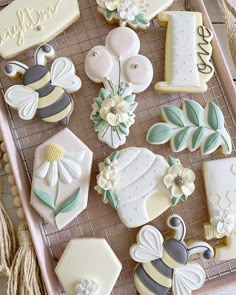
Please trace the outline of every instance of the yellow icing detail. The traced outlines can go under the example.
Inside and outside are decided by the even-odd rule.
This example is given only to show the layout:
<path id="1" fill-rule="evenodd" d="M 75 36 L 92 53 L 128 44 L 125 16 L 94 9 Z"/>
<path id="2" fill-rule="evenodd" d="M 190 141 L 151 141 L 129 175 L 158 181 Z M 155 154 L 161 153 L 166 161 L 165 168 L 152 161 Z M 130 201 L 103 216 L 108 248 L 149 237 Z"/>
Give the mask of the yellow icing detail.
<path id="1" fill-rule="evenodd" d="M 38 109 L 44 108 L 51 105 L 59 100 L 59 98 L 63 95 L 65 91 L 61 88 L 59 87 L 55 87 L 53 91 L 51 93 L 46 96 L 40 98 L 38 104 Z"/>
<path id="2" fill-rule="evenodd" d="M 170 289 L 172 280 L 169 278 L 160 273 L 152 264 L 151 262 L 147 263 L 143 263 L 143 267 L 148 275 L 156 282 L 160 285 L 165 287 Z"/>
<path id="3" fill-rule="evenodd" d="M 172 206 L 171 201 L 171 199 L 164 194 L 162 193 L 154 193 L 147 199 L 146 204 L 146 209 L 148 216 L 149 220 L 153 220 L 154 219 L 165 211 Z"/>
<path id="4" fill-rule="evenodd" d="M 170 268 L 177 268 L 181 266 L 182 266 L 182 264 L 176 261 L 168 254 L 164 248 L 163 249 L 163 254 L 162 259 L 165 264 Z"/>
<path id="5" fill-rule="evenodd" d="M 137 290 L 140 294 L 151 295 L 155 295 L 154 293 L 149 290 L 148 289 L 139 279 L 137 275 L 135 273 L 134 278 L 134 283 Z"/>
<path id="6" fill-rule="evenodd" d="M 50 162 L 57 161 L 59 161 L 63 159 L 65 151 L 64 150 L 62 147 L 56 144 L 51 144 L 46 147 L 45 159 Z"/>
<path id="7" fill-rule="evenodd" d="M 211 224 L 209 223 L 205 223 L 204 226 L 204 237 L 208 240 L 210 240 L 216 238 L 217 234 L 215 227 Z"/>
<path id="8" fill-rule="evenodd" d="M 236 236 L 229 236 L 231 237 L 226 237 L 221 240 L 221 243 L 214 246 L 215 254 L 215 260 L 226 260 L 235 259 L 236 257 L 236 251 L 235 253 L 236 245 Z"/>
<path id="9" fill-rule="evenodd" d="M 33 83 L 27 85 L 25 86 L 29 87 L 34 90 L 37 90 L 45 86 L 50 80 L 50 75 L 49 71 L 46 75 L 39 80 Z"/>
<path id="10" fill-rule="evenodd" d="M 62 120 L 68 116 L 72 112 L 73 108 L 73 104 L 71 102 L 64 110 L 55 115 L 42 119 L 44 121 L 53 123 L 58 122 Z"/>

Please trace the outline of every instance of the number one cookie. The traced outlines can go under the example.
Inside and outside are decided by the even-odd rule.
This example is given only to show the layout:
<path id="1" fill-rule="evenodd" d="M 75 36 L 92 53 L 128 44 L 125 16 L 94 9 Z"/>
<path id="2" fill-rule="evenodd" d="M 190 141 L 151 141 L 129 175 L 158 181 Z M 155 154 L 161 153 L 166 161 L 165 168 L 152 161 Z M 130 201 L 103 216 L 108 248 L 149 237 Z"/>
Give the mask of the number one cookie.
<path id="1" fill-rule="evenodd" d="M 85 61 L 85 69 L 88 76 L 91 80 L 97 83 L 103 83 L 104 87 L 100 91 L 98 97 L 94 99 L 93 110 L 91 118 L 95 125 L 95 131 L 98 132 L 98 138 L 113 148 L 117 148 L 125 143 L 128 135 L 130 126 L 134 123 L 134 111 L 137 106 L 134 93 L 139 93 L 145 90 L 151 83 L 153 76 L 153 70 L 151 62 L 144 56 L 138 54 L 140 49 L 140 41 L 137 34 L 132 30 L 128 28 L 116 28 L 109 33 L 107 37 L 105 46 L 97 46 L 90 50 Z"/>
<path id="2" fill-rule="evenodd" d="M 212 47 L 210 43 L 213 37 L 212 32 L 202 25 L 202 14 L 198 12 L 166 11 L 158 15 L 158 18 L 162 26 L 167 26 L 166 50 L 165 55 L 165 81 L 157 83 L 155 86 L 155 92 L 181 92 L 200 93 L 207 90 L 207 83 L 212 77 L 214 73 L 214 68 L 211 62 Z"/>

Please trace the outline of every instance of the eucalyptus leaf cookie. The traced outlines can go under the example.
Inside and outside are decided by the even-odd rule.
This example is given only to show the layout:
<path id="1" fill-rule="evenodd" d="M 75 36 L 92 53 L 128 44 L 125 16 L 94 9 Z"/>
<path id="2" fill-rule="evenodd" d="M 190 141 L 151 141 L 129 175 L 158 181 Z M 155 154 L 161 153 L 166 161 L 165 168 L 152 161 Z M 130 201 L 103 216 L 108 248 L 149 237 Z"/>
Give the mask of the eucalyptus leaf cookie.
<path id="1" fill-rule="evenodd" d="M 114 153 L 103 162 L 99 164 L 99 173 L 97 176 L 97 185 L 95 188 L 98 193 L 102 195 L 102 199 L 104 203 L 109 203 L 117 212 L 121 220 L 126 226 L 131 228 L 143 225 L 154 219 L 170 207 L 175 205 L 181 200 L 187 200 L 190 195 L 194 192 L 195 188 L 194 182 L 195 180 L 195 175 L 193 171 L 182 166 L 180 161 L 170 156 L 166 159 L 162 156 L 154 154 L 150 150 L 143 148 L 130 147 Z"/>
<path id="2" fill-rule="evenodd" d="M 207 155 L 212 153 L 218 149 L 225 154 L 230 154 L 232 151 L 232 145 L 230 136 L 224 125 L 225 123 L 223 114 L 219 107 L 212 101 L 208 102 L 204 110 L 201 105 L 194 101 L 190 100 L 185 100 L 183 103 L 183 109 L 177 107 L 173 105 L 168 105 L 161 108 L 162 116 L 165 122 L 166 123 L 157 123 L 150 128 L 147 134 L 147 142 L 151 144 L 157 144 L 155 145 L 163 144 L 169 141 L 172 149 L 175 152 L 179 152 L 187 148 L 192 152 L 200 148 L 202 155 Z"/>

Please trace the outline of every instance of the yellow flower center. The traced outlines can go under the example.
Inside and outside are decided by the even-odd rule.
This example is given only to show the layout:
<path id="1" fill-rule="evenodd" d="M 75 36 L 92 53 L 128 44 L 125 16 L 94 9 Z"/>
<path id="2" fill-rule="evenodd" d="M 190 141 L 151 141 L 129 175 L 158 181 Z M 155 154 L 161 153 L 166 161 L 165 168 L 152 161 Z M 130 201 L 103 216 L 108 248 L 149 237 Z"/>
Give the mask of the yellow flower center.
<path id="1" fill-rule="evenodd" d="M 51 162 L 55 161 L 59 161 L 63 159 L 65 151 L 64 150 L 62 147 L 56 144 L 51 144 L 46 147 L 46 153 L 45 157 L 47 161 Z"/>

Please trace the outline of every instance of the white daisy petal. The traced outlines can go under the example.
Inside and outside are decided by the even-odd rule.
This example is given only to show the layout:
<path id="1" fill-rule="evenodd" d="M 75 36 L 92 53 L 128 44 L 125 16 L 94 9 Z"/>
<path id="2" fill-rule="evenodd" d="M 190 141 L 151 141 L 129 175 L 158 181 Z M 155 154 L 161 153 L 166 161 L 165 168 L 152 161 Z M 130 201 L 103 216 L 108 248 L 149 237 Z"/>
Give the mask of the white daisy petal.
<path id="1" fill-rule="evenodd" d="M 191 195 L 194 191 L 195 190 L 195 186 L 193 182 L 189 183 L 187 183 L 181 187 L 181 189 L 184 195 L 185 194 L 187 196 Z"/>
<path id="2" fill-rule="evenodd" d="M 64 158 L 66 158 L 72 160 L 76 162 L 80 162 L 83 161 L 83 160 L 85 156 L 85 151 L 81 151 L 77 152 L 66 152 L 64 156 Z"/>
<path id="3" fill-rule="evenodd" d="M 164 181 L 163 179 L 165 185 L 166 185 L 167 188 L 171 188 L 170 187 L 175 185 L 175 176 L 170 174 L 168 174 L 164 177 Z"/>
<path id="4" fill-rule="evenodd" d="M 58 169 L 59 175 L 61 182 L 63 182 L 65 184 L 71 184 L 72 182 L 72 178 L 70 174 L 69 174 L 67 170 L 64 166 L 62 162 L 59 161 L 58 164 Z"/>
<path id="5" fill-rule="evenodd" d="M 183 194 L 181 190 L 178 186 L 173 186 L 171 189 L 171 193 L 173 197 L 180 198 Z"/>
<path id="6" fill-rule="evenodd" d="M 47 181 L 49 186 L 53 186 L 57 184 L 58 180 L 58 163 L 55 161 L 54 161 L 50 163 L 49 169 L 47 175 Z"/>
<path id="7" fill-rule="evenodd" d="M 48 171 L 50 164 L 47 160 L 36 170 L 36 176 L 37 178 L 41 178 L 41 179 L 45 178 L 48 172 Z"/>
<path id="8" fill-rule="evenodd" d="M 64 163 L 64 167 L 65 166 L 67 170 L 73 178 L 79 178 L 81 174 L 81 169 L 80 165 L 73 161 L 69 159 L 64 158 L 64 159 L 60 160 Z"/>
<path id="9" fill-rule="evenodd" d="M 183 178 L 184 178 L 186 182 L 194 182 L 195 180 L 195 175 L 193 171 L 187 168 L 184 168 L 183 171 Z"/>

